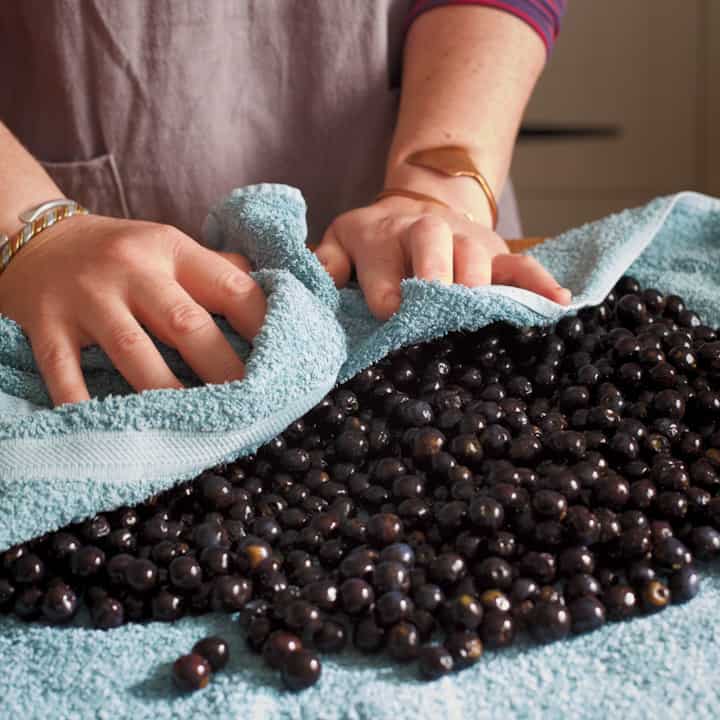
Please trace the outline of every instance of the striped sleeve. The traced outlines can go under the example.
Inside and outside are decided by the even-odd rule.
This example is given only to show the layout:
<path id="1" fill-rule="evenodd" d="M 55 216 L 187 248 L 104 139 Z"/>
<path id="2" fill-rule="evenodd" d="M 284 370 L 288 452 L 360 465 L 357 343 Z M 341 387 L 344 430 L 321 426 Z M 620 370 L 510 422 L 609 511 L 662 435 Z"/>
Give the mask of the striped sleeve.
<path id="1" fill-rule="evenodd" d="M 452 5 L 474 5 L 492 7 L 513 14 L 527 23 L 539 34 L 549 53 L 552 48 L 559 32 L 561 19 L 565 11 L 567 0 L 415 0 L 412 5 L 406 21 L 406 28 L 420 15 L 428 10 L 441 6 Z"/>

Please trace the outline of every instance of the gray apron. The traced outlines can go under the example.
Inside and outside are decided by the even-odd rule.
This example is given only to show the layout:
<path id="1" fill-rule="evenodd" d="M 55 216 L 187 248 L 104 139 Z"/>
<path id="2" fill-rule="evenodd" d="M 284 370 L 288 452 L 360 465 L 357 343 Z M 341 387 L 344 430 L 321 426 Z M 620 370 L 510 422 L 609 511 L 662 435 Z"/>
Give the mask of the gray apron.
<path id="1" fill-rule="evenodd" d="M 0 97 L 0 117 L 42 164 L 65 194 L 101 214 L 171 223 L 197 239 L 208 207 L 234 187 L 257 182 L 280 182 L 300 187 L 307 201 L 311 239 L 317 241 L 326 227 L 341 212 L 368 203 L 382 187 L 385 161 L 396 116 L 404 19 L 412 0 L 43 0 L 4 1 L 0 19 L 0 67 L 3 75 Z M 521 234 L 513 195 L 507 189 L 501 199 L 501 230 L 509 236 Z"/>

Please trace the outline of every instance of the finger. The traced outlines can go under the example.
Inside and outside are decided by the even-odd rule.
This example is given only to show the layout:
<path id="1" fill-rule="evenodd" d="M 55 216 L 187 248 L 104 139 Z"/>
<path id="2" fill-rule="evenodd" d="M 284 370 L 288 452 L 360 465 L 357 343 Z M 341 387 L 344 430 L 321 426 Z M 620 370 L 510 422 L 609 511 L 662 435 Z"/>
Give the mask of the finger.
<path id="1" fill-rule="evenodd" d="M 326 231 L 319 245 L 315 251 L 316 256 L 326 270 L 331 276 L 338 287 L 344 287 L 350 279 L 352 267 L 350 259 L 348 255 L 340 243 L 334 230 L 331 225 Z"/>
<path id="2" fill-rule="evenodd" d="M 242 254 L 234 252 L 215 251 L 217 255 L 230 262 L 241 271 L 248 273 L 252 270 L 251 264 Z"/>
<path id="3" fill-rule="evenodd" d="M 39 327 L 28 333 L 36 363 L 54 405 L 82 402 L 90 399 L 90 397 L 80 365 L 80 345 L 68 330 L 58 325 Z"/>
<path id="4" fill-rule="evenodd" d="M 440 218 L 432 215 L 426 215 L 412 223 L 406 230 L 405 243 L 409 251 L 413 275 L 418 278 L 428 280 L 433 280 L 448 284 L 453 283 L 453 237 L 451 227 Z"/>
<path id="5" fill-rule="evenodd" d="M 456 235 L 454 242 L 454 278 L 457 283 L 470 287 L 476 287 L 490 284 L 492 280 L 492 257 L 482 243 L 465 235 Z"/>
<path id="6" fill-rule="evenodd" d="M 224 316 L 235 330 L 244 338 L 252 340 L 262 326 L 266 312 L 266 298 L 261 288 L 250 275 L 228 260 L 194 242 L 188 242 L 179 254 L 176 269 L 177 281 L 195 301 L 211 312 Z"/>
<path id="7" fill-rule="evenodd" d="M 567 305 L 571 299 L 571 294 L 569 290 L 561 287 L 547 270 L 535 259 L 529 256 L 510 254 L 496 255 L 493 261 L 493 282 L 497 284 L 514 285 L 540 294 L 560 304 Z"/>
<path id="8" fill-rule="evenodd" d="M 399 309 L 401 300 L 400 285 L 405 275 L 405 262 L 401 247 L 397 243 L 391 242 L 375 243 L 366 245 L 366 251 L 360 256 L 356 258 L 356 268 L 358 280 L 363 292 L 370 311 L 380 320 L 386 320 Z"/>
<path id="9" fill-rule="evenodd" d="M 177 349 L 186 362 L 200 378 L 209 383 L 219 384 L 244 377 L 244 365 L 220 330 L 208 311 L 198 303 L 177 282 L 170 282 L 160 286 L 145 284 L 138 286 L 133 294 L 132 312 L 142 324 L 166 344 Z"/>
<path id="10" fill-rule="evenodd" d="M 108 308 L 100 314 L 101 320 L 96 326 L 87 328 L 106 353 L 116 368 L 134 389 L 139 392 L 144 390 L 156 388 L 183 388 L 182 384 L 169 368 L 156 346 L 134 317 L 124 305 Z"/>

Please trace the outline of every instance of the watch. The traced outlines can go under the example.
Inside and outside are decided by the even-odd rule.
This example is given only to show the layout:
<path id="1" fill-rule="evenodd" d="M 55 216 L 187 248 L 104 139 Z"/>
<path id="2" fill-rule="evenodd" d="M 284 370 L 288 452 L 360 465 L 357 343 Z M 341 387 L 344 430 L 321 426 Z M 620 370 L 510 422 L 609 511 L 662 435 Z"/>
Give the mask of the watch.
<path id="1" fill-rule="evenodd" d="M 16 233 L 11 236 L 0 234 L 0 274 L 4 271 L 14 256 L 26 244 L 42 231 L 63 220 L 76 215 L 87 215 L 89 211 L 75 201 L 63 198 L 49 201 L 29 209 L 21 213 L 17 218 L 23 223 L 23 227 Z"/>

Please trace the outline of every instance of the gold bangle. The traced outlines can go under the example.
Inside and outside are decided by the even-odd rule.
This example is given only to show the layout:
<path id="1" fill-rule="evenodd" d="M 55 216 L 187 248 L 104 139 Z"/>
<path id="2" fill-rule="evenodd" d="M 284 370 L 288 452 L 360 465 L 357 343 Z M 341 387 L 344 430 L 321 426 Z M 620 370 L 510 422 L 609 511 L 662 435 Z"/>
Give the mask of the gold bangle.
<path id="1" fill-rule="evenodd" d="M 60 199 L 44 203 L 36 208 L 23 213 L 18 217 L 24 224 L 23 228 L 10 237 L 0 233 L 0 274 L 5 270 L 13 258 L 23 246 L 44 230 L 61 221 L 75 215 L 88 215 L 88 210 L 72 200 Z"/>
<path id="2" fill-rule="evenodd" d="M 512 253 L 520 253 L 545 242 L 546 238 L 539 236 L 531 236 L 529 237 L 515 238 L 511 239 L 507 238 L 505 240 L 509 248 Z"/>
<path id="3" fill-rule="evenodd" d="M 404 197 L 421 201 L 430 202 L 441 206 L 447 209 L 455 211 L 450 205 L 432 196 L 419 192 L 397 188 L 387 188 L 378 194 L 375 198 L 376 202 L 386 197 L 397 196 Z M 466 212 L 461 212 L 470 222 L 477 222 L 471 214 Z"/>
<path id="4" fill-rule="evenodd" d="M 498 209 L 495 197 L 489 184 L 483 175 L 475 165 L 466 148 L 459 146 L 445 146 L 417 151 L 406 158 L 405 162 L 411 165 L 434 170 L 448 176 L 456 177 L 465 176 L 473 178 L 480 186 L 487 199 L 490 209 L 493 229 L 497 228 L 498 216 Z"/>

